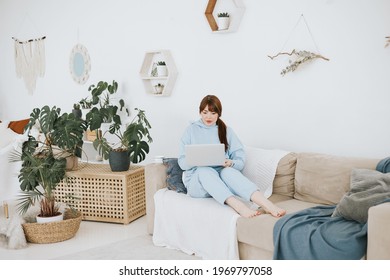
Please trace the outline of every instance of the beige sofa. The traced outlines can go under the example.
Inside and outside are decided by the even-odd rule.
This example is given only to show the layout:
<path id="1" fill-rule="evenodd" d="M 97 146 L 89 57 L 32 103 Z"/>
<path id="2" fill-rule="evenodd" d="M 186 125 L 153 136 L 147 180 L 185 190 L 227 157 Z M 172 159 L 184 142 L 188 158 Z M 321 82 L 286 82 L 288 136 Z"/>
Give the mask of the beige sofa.
<path id="1" fill-rule="evenodd" d="M 273 193 L 270 200 L 291 213 L 319 205 L 336 205 L 349 189 L 351 172 L 353 168 L 368 169 L 375 169 L 379 159 L 371 159 L 335 156 L 315 153 L 289 153 L 279 161 L 273 183 Z M 240 259 L 272 259 L 274 250 L 273 239 L 273 228 L 277 219 L 268 214 L 264 214 L 254 218 L 237 218 L 237 235 Z M 390 208 L 390 203 L 383 203 L 369 209 L 368 226 L 368 237 L 366 259 L 390 259 Z M 153 234 L 154 213 L 155 209 L 153 196 L 160 188 L 166 188 L 166 165 L 158 163 L 153 163 L 145 166 L 146 198 L 148 233 Z"/>

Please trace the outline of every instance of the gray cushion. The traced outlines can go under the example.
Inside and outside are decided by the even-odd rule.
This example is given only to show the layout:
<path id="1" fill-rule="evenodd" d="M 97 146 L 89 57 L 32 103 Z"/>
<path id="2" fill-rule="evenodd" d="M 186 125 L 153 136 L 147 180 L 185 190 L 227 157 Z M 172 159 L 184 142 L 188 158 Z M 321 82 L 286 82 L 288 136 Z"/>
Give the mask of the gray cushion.
<path id="1" fill-rule="evenodd" d="M 376 170 L 381 172 L 384 173 L 389 173 L 390 171 L 390 157 L 388 157 L 383 159 L 377 164 L 376 169 Z"/>
<path id="2" fill-rule="evenodd" d="M 390 174 L 385 174 L 375 170 L 361 169 L 353 169 L 351 175 L 351 189 L 346 193 L 337 206 L 332 215 L 332 217 L 343 217 L 348 220 L 354 220 L 361 223 L 366 223 L 368 219 L 368 209 L 371 207 L 390 200 Z"/>
<path id="3" fill-rule="evenodd" d="M 167 188 L 171 190 L 175 190 L 176 192 L 183 193 L 187 193 L 187 190 L 183 183 L 182 179 L 182 175 L 183 171 L 178 164 L 178 159 L 176 158 L 163 158 L 163 162 L 167 167 Z"/>

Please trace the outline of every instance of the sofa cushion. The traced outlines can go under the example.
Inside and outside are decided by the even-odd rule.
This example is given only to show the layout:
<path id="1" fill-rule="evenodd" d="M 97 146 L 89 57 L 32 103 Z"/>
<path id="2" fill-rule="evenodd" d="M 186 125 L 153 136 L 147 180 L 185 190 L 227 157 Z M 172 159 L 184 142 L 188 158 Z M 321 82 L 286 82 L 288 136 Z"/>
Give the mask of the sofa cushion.
<path id="1" fill-rule="evenodd" d="M 329 205 L 337 204 L 340 201 L 344 194 L 348 192 L 350 188 L 350 178 L 352 169 L 356 168 L 371 169 L 375 169 L 379 160 L 375 159 L 344 157 L 315 153 L 300 153 L 297 158 L 297 162 L 295 176 L 295 191 L 294 198 L 304 201 Z"/>
<path id="2" fill-rule="evenodd" d="M 385 174 L 375 170 L 361 169 L 353 169 L 351 176 L 351 186 L 350 191 L 346 193 L 335 209 L 332 216 L 335 217 L 343 217 L 348 220 L 354 220 L 360 223 L 366 223 L 368 219 L 368 211 L 370 207 L 377 205 L 390 200 L 390 174 Z"/>
<path id="3" fill-rule="evenodd" d="M 274 181 L 278 165 L 281 159 L 289 153 L 289 152 L 283 150 L 273 149 L 265 149 L 247 146 L 246 145 L 245 150 L 246 157 L 244 169 L 243 167 L 242 172 L 244 176 L 245 176 L 255 184 L 264 195 L 267 198 L 271 196 L 273 192 L 273 181 Z"/>
<path id="4" fill-rule="evenodd" d="M 279 161 L 275 176 L 273 183 L 273 194 L 279 194 L 291 197 L 295 196 L 294 195 L 294 181 L 297 158 L 296 153 L 290 153 L 285 156 Z"/>
<path id="5" fill-rule="evenodd" d="M 163 158 L 163 162 L 167 167 L 166 171 L 167 173 L 167 178 L 166 180 L 168 189 L 173 190 L 180 193 L 187 193 L 187 190 L 183 183 L 182 178 L 183 171 L 178 164 L 178 158 Z"/>
<path id="6" fill-rule="evenodd" d="M 376 170 L 381 172 L 384 173 L 389 173 L 390 171 L 390 157 L 387 157 L 383 159 L 377 164 L 376 169 Z"/>

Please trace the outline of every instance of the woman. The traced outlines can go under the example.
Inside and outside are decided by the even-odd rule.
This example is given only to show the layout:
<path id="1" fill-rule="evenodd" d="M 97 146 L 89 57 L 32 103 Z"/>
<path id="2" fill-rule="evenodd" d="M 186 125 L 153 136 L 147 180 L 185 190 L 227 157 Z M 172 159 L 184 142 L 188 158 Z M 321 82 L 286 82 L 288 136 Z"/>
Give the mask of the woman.
<path id="1" fill-rule="evenodd" d="M 215 95 L 207 95 L 202 100 L 199 107 L 200 119 L 189 126 L 184 133 L 182 137 L 180 146 L 179 165 L 184 171 L 183 181 L 189 195 L 196 198 L 208 197 L 212 197 L 222 204 L 226 204 L 231 207 L 239 214 L 244 217 L 253 217 L 259 215 L 261 211 L 251 209 L 237 197 L 239 197 L 247 201 L 251 201 L 262 207 L 265 211 L 275 217 L 282 217 L 287 211 L 276 206 L 270 201 L 258 190 L 257 186 L 243 175 L 241 171 L 244 167 L 245 155 L 242 144 L 231 128 L 226 126 L 221 119 L 222 107 L 220 100 Z M 185 159 L 184 146 L 190 144 L 215 144 L 220 143 L 225 144 L 225 151 L 226 159 L 223 166 L 213 167 L 204 167 L 190 166 L 186 164 Z"/>

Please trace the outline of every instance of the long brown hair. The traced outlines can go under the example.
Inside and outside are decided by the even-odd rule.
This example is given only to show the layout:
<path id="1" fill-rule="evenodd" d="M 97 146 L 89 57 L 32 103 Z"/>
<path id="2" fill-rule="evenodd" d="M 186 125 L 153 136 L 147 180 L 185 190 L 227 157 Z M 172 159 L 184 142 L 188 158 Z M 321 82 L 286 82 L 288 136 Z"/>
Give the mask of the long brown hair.
<path id="1" fill-rule="evenodd" d="M 214 112 L 218 114 L 218 118 L 216 123 L 218 126 L 218 134 L 220 142 L 225 145 L 225 151 L 227 151 L 228 147 L 227 135 L 226 134 L 227 128 L 225 123 L 221 120 L 222 110 L 222 105 L 219 99 L 214 95 L 208 95 L 204 97 L 200 103 L 199 108 L 199 113 L 201 113 L 207 106 L 209 111 Z"/>

